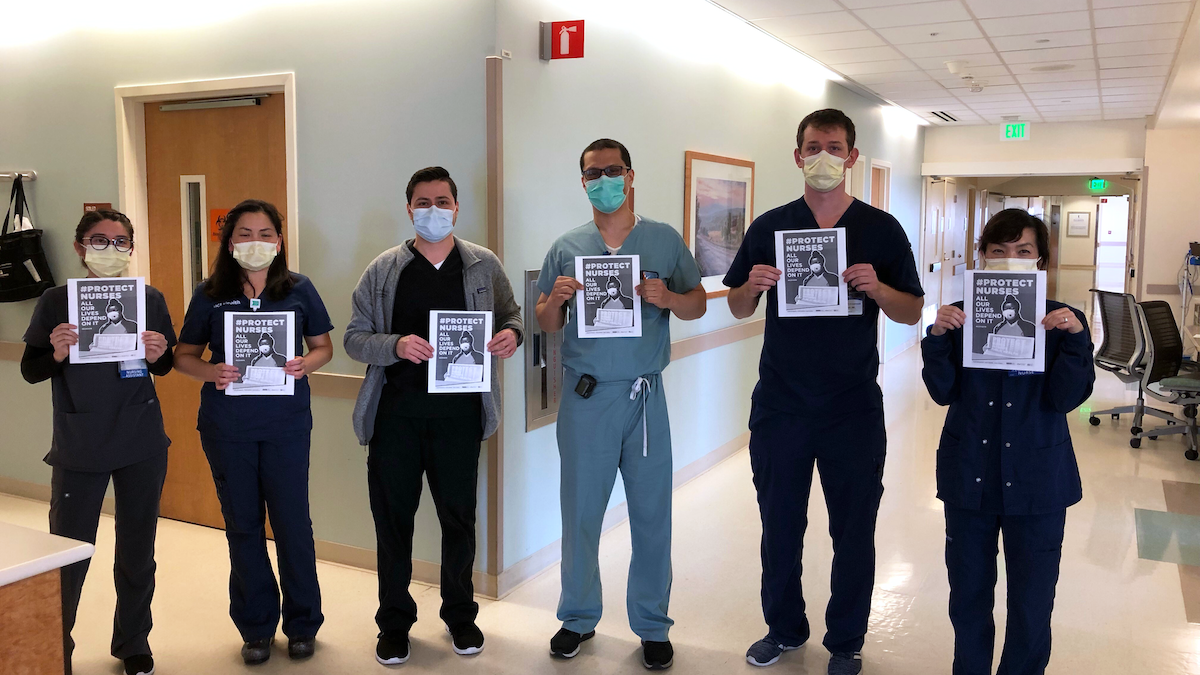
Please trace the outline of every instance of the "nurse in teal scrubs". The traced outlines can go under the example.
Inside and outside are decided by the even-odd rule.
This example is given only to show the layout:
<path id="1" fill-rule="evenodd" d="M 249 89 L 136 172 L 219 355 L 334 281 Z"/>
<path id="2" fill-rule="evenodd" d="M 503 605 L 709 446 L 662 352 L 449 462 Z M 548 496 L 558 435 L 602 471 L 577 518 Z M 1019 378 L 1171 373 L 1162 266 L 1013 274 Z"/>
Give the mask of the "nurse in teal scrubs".
<path id="1" fill-rule="evenodd" d="M 704 316 L 707 299 L 696 262 L 679 234 L 669 225 L 635 216 L 626 200 L 634 179 L 629 151 L 619 142 L 602 138 L 587 147 L 580 158 L 583 185 L 593 208 L 593 220 L 562 235 L 547 253 L 538 283 L 537 319 L 543 331 L 564 331 L 565 392 L 558 412 L 557 434 L 561 461 L 562 555 L 562 592 L 557 615 L 564 625 L 551 641 L 551 655 L 562 659 L 576 656 L 582 642 L 593 637 L 602 610 L 598 552 L 603 517 L 619 469 L 625 486 L 632 537 L 632 552 L 626 602 L 631 628 L 643 641 L 643 664 L 650 670 L 669 669 L 674 659 L 668 633 L 673 622 L 667 615 L 670 587 L 672 456 L 670 431 L 661 373 L 670 360 L 669 315 L 688 321 Z M 643 279 L 634 290 L 641 298 L 642 337 L 579 339 L 574 298 L 582 286 L 575 278 L 574 257 L 606 255 L 639 255 Z"/>

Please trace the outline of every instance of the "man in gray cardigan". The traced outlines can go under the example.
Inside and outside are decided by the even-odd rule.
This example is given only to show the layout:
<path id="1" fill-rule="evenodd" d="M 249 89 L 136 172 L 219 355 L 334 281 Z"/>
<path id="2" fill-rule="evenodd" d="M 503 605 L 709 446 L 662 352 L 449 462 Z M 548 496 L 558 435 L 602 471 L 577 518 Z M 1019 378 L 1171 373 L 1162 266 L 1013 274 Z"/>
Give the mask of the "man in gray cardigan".
<path id="1" fill-rule="evenodd" d="M 500 261 L 492 251 L 450 235 L 458 213 L 457 188 L 446 169 L 433 167 L 416 172 L 407 186 L 408 209 L 417 237 L 380 255 L 368 266 L 353 293 L 352 316 L 345 333 L 344 346 L 351 358 L 369 365 L 352 417 L 359 442 L 368 447 L 368 486 L 376 529 L 380 607 L 375 617 L 380 633 L 375 656 L 382 665 L 398 665 L 409 660 L 409 630 L 417 618 L 415 602 L 409 592 L 414 521 L 422 488 L 422 472 L 426 473 L 442 529 L 441 616 L 452 636 L 455 653 L 465 655 L 480 653 L 485 639 L 475 623 L 478 607 L 473 598 L 477 475 L 481 442 L 496 431 L 500 417 L 499 368 L 492 368 L 491 393 L 428 394 L 427 367 L 435 352 L 429 342 L 429 317 L 432 310 L 493 311 L 496 333 L 486 346 L 486 353 L 499 358 L 510 358 L 522 341 L 521 311 Z"/>

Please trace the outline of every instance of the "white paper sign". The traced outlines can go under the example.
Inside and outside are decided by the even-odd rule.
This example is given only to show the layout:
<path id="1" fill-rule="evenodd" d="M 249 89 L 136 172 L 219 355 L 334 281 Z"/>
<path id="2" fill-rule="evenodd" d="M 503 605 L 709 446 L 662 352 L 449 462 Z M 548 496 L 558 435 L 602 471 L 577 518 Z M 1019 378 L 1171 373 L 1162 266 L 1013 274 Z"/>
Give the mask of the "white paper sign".
<path id="1" fill-rule="evenodd" d="M 116 362 L 145 359 L 145 349 L 139 335 L 146 330 L 144 277 L 132 278 L 92 278 L 68 280 L 68 322 L 77 326 L 79 342 L 69 348 L 69 361 L 74 364 Z"/>
<path id="2" fill-rule="evenodd" d="M 1000 271 L 968 270 L 965 274 L 965 317 L 963 367 L 972 368 L 1041 372 L 1045 371 L 1045 330 L 1042 323 L 1045 314 L 1047 281 L 1045 271 Z"/>
<path id="3" fill-rule="evenodd" d="M 776 267 L 784 273 L 777 286 L 778 317 L 849 316 L 848 286 L 841 275 L 846 268 L 845 228 L 802 229 L 775 232 Z"/>
<path id="4" fill-rule="evenodd" d="M 491 355 L 487 353 L 486 346 L 492 337 L 493 315 L 491 311 L 463 311 L 435 310 L 430 312 L 430 343 L 434 350 L 434 358 L 429 361 L 428 372 L 428 393 L 487 393 L 491 391 Z"/>
<path id="5" fill-rule="evenodd" d="M 240 378 L 228 386 L 224 393 L 231 396 L 270 395 L 294 395 L 294 377 L 286 374 L 284 370 L 286 363 L 296 357 L 295 336 L 295 311 L 275 312 L 226 312 L 224 330 L 225 336 L 225 362 L 239 368 Z"/>
<path id="6" fill-rule="evenodd" d="M 634 289 L 640 282 L 640 255 L 605 255 L 601 256 L 576 256 L 575 261 L 576 279 L 585 287 L 577 292 L 576 302 L 578 338 L 637 337 L 642 336 L 641 313 L 641 299 Z"/>

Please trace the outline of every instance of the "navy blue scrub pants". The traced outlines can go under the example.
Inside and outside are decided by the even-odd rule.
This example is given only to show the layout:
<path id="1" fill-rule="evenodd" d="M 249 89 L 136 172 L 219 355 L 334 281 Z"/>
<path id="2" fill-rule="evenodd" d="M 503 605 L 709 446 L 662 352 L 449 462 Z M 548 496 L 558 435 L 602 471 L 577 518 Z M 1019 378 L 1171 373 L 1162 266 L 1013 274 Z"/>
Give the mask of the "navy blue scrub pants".
<path id="1" fill-rule="evenodd" d="M 154 555 L 160 498 L 167 469 L 167 455 L 165 451 L 159 455 L 110 472 L 79 472 L 55 467 L 52 471 L 49 522 L 51 534 L 95 544 L 100 514 L 110 479 L 112 480 L 115 505 L 115 552 L 114 577 L 117 601 L 114 618 L 111 654 L 120 659 L 151 653 L 148 637 L 152 627 L 151 602 L 154 594 L 156 565 Z M 88 559 L 63 568 L 61 579 L 64 630 L 68 663 L 74 644 L 69 635 L 75 623 L 79 600 L 90 561 Z"/>
<path id="2" fill-rule="evenodd" d="M 244 641 L 251 641 L 274 637 L 281 615 L 280 590 L 282 586 L 283 633 L 290 638 L 314 638 L 323 621 L 308 496 L 310 432 L 280 437 L 269 441 L 237 441 L 201 434 L 201 441 L 212 471 L 225 522 L 231 562 L 230 587 L 230 614 Z M 265 522 L 268 511 L 276 545 L 279 568 L 278 585 L 267 552 Z"/>
<path id="3" fill-rule="evenodd" d="M 995 585 L 997 581 L 998 536 L 1002 530 L 1008 583 L 1007 624 L 998 675 L 1041 675 L 1047 666 L 1051 651 L 1051 615 L 1059 572 L 1066 511 L 1038 515 L 1012 516 L 989 514 L 946 505 L 946 558 L 950 587 L 949 611 L 955 634 L 953 675 L 990 675 L 993 658 L 995 631 L 993 614 Z"/>
<path id="4" fill-rule="evenodd" d="M 883 491 L 882 479 L 886 450 L 886 434 L 882 407 L 856 411 L 833 411 L 829 414 L 803 417 L 753 404 L 750 421 L 750 456 L 762 523 L 762 604 L 769 637 L 787 646 L 798 646 L 808 639 L 810 631 L 801 584 L 803 545 L 814 464 L 818 471 L 826 501 L 834 553 L 832 564 L 831 597 L 826 610 L 826 634 L 822 643 L 832 653 L 860 652 L 868 626 L 875 568 L 874 535 L 879 504 Z"/>

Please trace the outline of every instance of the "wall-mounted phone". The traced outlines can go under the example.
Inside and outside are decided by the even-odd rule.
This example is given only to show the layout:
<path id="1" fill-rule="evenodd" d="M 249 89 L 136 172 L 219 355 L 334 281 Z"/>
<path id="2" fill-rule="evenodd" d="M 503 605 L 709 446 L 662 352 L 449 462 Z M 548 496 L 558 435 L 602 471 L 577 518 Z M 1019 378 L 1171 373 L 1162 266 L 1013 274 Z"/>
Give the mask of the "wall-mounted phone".
<path id="1" fill-rule="evenodd" d="M 541 294 L 537 286 L 540 270 L 527 270 L 525 274 L 525 374 L 526 432 L 555 423 L 562 394 L 564 377 L 562 359 L 563 332 L 544 333 L 538 325 L 535 308 Z"/>

